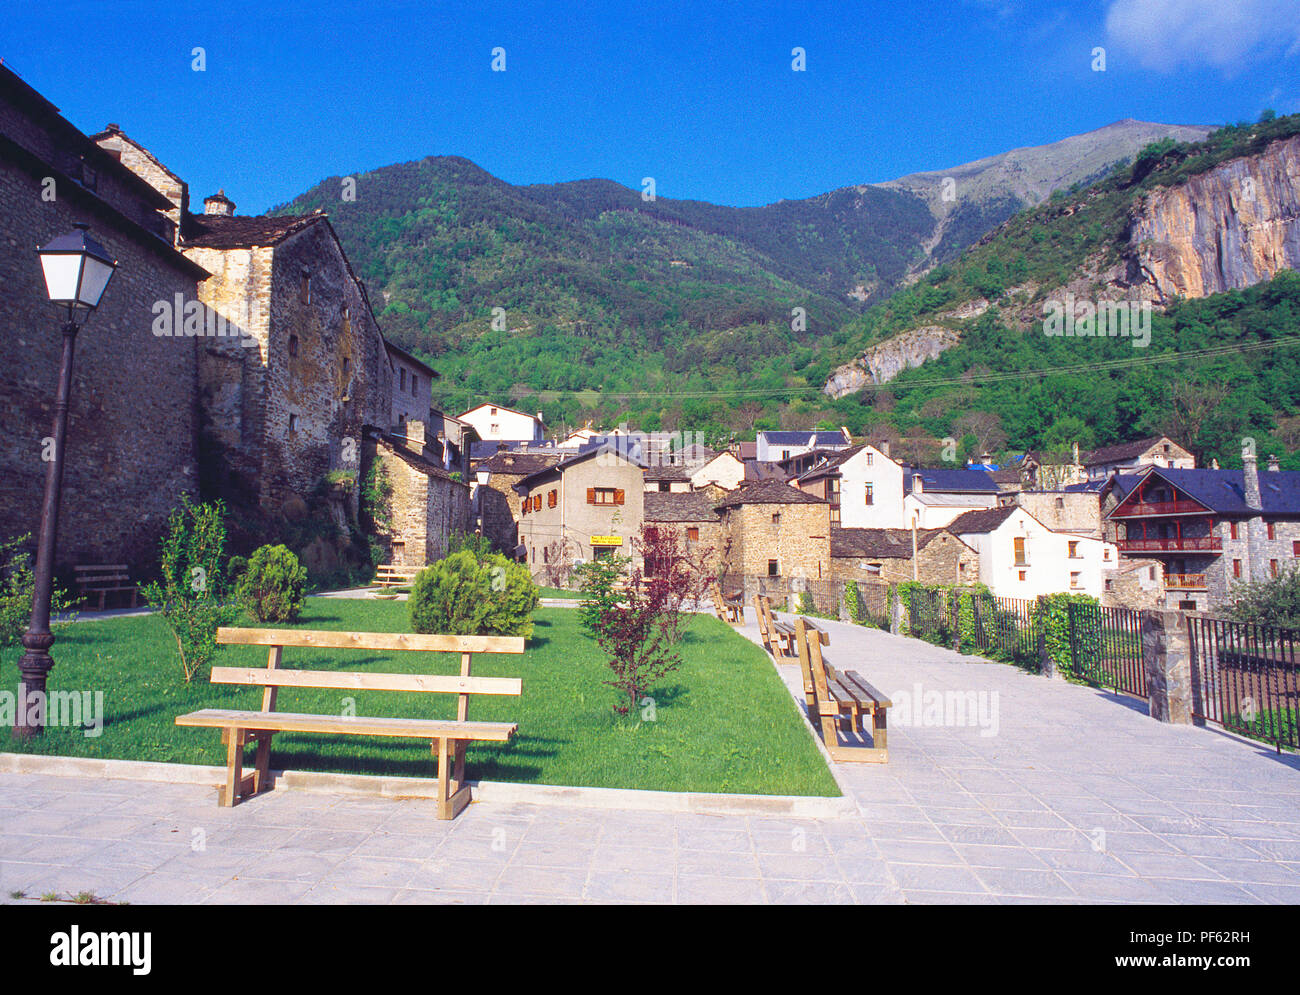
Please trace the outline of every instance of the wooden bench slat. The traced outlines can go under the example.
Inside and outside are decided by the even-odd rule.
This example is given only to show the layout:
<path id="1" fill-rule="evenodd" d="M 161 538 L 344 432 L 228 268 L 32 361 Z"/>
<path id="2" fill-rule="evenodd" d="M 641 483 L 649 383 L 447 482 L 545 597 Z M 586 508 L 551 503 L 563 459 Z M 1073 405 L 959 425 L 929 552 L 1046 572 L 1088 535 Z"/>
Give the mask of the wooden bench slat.
<path id="1" fill-rule="evenodd" d="M 129 569 L 128 564 L 93 564 L 91 565 L 74 565 L 74 571 L 79 572 L 108 571 L 114 571 L 123 572 Z"/>
<path id="2" fill-rule="evenodd" d="M 205 709 L 177 717 L 176 724 L 181 726 L 261 731 L 376 735 L 423 739 L 462 739 L 506 742 L 517 732 L 517 723 L 348 716 L 304 713 L 262 712 L 219 709 Z"/>
<path id="3" fill-rule="evenodd" d="M 892 707 L 892 702 L 877 689 L 854 671 L 847 671 L 840 674 L 842 683 L 850 681 L 875 702 L 877 707 L 885 708 Z"/>
<path id="4" fill-rule="evenodd" d="M 359 632 L 312 630 L 238 628 L 219 627 L 217 631 L 217 642 L 221 644 L 320 648 L 472 653 L 524 653 L 524 637 L 396 633 Z"/>
<path id="5" fill-rule="evenodd" d="M 519 696 L 522 692 L 522 679 L 502 677 L 472 677 L 436 675 L 295 670 L 255 668 L 212 667 L 210 679 L 212 683 L 266 686 L 483 694 Z"/>

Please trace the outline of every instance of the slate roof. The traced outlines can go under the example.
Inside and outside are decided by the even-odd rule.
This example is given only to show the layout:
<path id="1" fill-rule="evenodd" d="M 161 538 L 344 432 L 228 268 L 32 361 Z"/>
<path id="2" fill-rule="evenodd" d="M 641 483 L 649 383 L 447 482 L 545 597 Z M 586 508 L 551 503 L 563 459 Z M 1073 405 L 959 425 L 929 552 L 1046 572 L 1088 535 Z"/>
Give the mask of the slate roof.
<path id="1" fill-rule="evenodd" d="M 644 496 L 644 519 L 648 522 L 717 522 L 718 516 L 715 507 L 715 498 L 704 492 L 684 492 L 680 493 L 660 492 L 646 492 Z"/>
<path id="2" fill-rule="evenodd" d="M 863 443 L 844 449 L 826 453 L 824 461 L 807 471 L 798 478 L 802 481 L 816 479 L 833 473 L 844 463 L 855 456 L 865 448 L 867 444 Z"/>
<path id="3" fill-rule="evenodd" d="M 923 491 L 971 493 L 976 492 L 998 493 L 999 489 L 997 484 L 986 471 L 970 469 L 937 469 L 923 468 L 919 469 L 905 468 L 903 480 L 904 495 L 912 492 L 912 475 L 919 475 L 923 483 Z"/>
<path id="4" fill-rule="evenodd" d="M 273 246 L 312 224 L 327 219 L 323 212 L 297 216 L 246 216 L 192 215 L 187 218 L 183 241 L 184 246 L 222 249 L 247 248 L 258 246 Z"/>
<path id="5" fill-rule="evenodd" d="M 558 454 L 538 454 L 507 452 L 497 452 L 489 458 L 476 463 L 474 469 L 485 469 L 494 473 L 511 474 L 526 476 L 557 464 L 562 457 Z"/>
<path id="6" fill-rule="evenodd" d="M 1117 475 L 1111 479 L 1122 501 L 1146 476 L 1157 475 L 1190 497 L 1219 514 L 1248 516 L 1251 512 L 1245 501 L 1243 470 L 1233 470 L 1153 468 L 1145 474 Z M 1300 471 L 1262 471 L 1258 473 L 1263 513 L 1271 515 L 1285 515 L 1300 517 Z"/>
<path id="7" fill-rule="evenodd" d="M 744 482 L 770 481 L 784 482 L 787 478 L 785 471 L 776 463 L 753 460 L 744 462 Z"/>
<path id="8" fill-rule="evenodd" d="M 575 464 L 598 456 L 604 452 L 610 453 L 611 458 L 621 458 L 634 465 L 644 468 L 645 464 L 625 451 L 621 451 L 613 446 L 603 446 L 590 449 L 562 459 L 550 466 L 538 470 L 516 483 L 516 487 L 529 487 L 531 481 L 553 473 L 562 474 L 566 469 Z"/>
<path id="9" fill-rule="evenodd" d="M 843 447 L 847 445 L 844 435 L 840 431 L 825 430 L 809 431 L 766 431 L 759 434 L 770 445 L 805 445 Z"/>
<path id="10" fill-rule="evenodd" d="M 831 557 L 895 558 L 910 559 L 912 554 L 912 530 L 897 528 L 832 528 L 830 536 Z M 922 549 L 946 529 L 926 529 L 917 531 L 917 550 Z"/>
<path id="11" fill-rule="evenodd" d="M 736 507 L 747 504 L 828 504 L 824 499 L 797 489 L 779 480 L 762 480 L 742 484 L 739 488 L 732 492 L 717 505 L 718 508 Z"/>
<path id="12" fill-rule="evenodd" d="M 995 508 L 970 511 L 959 516 L 946 526 L 947 530 L 956 535 L 993 532 L 1007 520 L 1011 515 L 1020 510 L 1018 506 L 1009 505 Z"/>
<path id="13" fill-rule="evenodd" d="M 689 480 L 691 471 L 686 466 L 670 465 L 659 465 L 650 467 L 645 472 L 645 479 L 649 481 L 684 481 Z"/>
<path id="14" fill-rule="evenodd" d="M 503 445 L 506 451 L 518 454 L 525 453 L 537 453 L 554 455 L 558 457 L 565 457 L 574 453 L 572 449 L 560 450 L 549 442 L 539 442 L 532 440 L 474 440 L 471 444 L 470 455 L 473 460 L 486 459 L 497 453 Z"/>
<path id="15" fill-rule="evenodd" d="M 1101 448 L 1082 453 L 1079 461 L 1086 466 L 1133 459 L 1141 455 L 1154 446 L 1166 440 L 1166 436 L 1157 435 Z M 1173 440 L 1168 440 L 1174 446 Z"/>

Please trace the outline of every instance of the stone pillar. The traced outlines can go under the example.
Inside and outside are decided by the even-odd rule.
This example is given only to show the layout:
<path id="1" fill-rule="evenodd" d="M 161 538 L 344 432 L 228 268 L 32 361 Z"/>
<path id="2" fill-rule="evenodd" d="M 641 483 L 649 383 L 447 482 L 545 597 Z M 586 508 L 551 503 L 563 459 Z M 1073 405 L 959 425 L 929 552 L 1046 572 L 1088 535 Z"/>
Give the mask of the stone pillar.
<path id="1" fill-rule="evenodd" d="M 1159 610 L 1142 612 L 1142 650 L 1148 690 L 1150 716 L 1159 721 L 1189 725 L 1192 721 L 1192 672 L 1191 649 L 1184 612 Z"/>
<path id="2" fill-rule="evenodd" d="M 903 634 L 904 628 L 904 619 L 906 612 L 901 597 L 897 597 L 894 601 L 890 613 L 890 632 L 894 634 Z"/>

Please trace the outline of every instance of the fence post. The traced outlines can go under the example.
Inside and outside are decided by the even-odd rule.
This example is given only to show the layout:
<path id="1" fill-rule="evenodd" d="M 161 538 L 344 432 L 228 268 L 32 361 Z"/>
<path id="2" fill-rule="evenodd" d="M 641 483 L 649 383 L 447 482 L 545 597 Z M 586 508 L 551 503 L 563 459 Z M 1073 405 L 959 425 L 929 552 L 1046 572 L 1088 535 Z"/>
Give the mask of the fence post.
<path id="1" fill-rule="evenodd" d="M 901 597 L 894 597 L 892 600 L 892 608 L 890 612 L 890 631 L 894 634 L 903 635 L 903 626 L 904 610 Z M 889 595 L 887 593 L 887 603 L 889 599 Z"/>
<path id="2" fill-rule="evenodd" d="M 1046 637 L 1047 619 L 1046 595 L 1039 595 L 1031 610 L 1031 618 L 1036 621 L 1038 654 L 1040 662 L 1040 671 L 1043 676 L 1051 678 L 1057 677 L 1058 673 L 1055 661 L 1051 656 L 1048 649 Z"/>
<path id="3" fill-rule="evenodd" d="M 1191 655 L 1190 641 L 1184 613 L 1166 610 L 1143 611 L 1141 633 L 1143 664 L 1146 674 L 1150 717 L 1160 721 L 1178 724 L 1189 724 L 1193 722 Z"/>

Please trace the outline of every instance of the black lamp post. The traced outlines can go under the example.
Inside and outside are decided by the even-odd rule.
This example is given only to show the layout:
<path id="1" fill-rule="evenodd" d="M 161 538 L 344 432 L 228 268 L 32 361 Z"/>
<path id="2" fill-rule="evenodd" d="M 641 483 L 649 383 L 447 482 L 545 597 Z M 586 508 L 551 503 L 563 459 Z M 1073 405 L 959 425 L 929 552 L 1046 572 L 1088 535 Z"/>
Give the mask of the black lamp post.
<path id="1" fill-rule="evenodd" d="M 30 625 L 21 640 L 26 651 L 18 663 L 23 684 L 15 716 L 14 735 L 26 739 L 44 731 L 46 679 L 53 662 L 49 650 L 54 640 L 49 628 L 54 561 L 75 339 L 80 326 L 97 306 L 118 264 L 100 244 L 88 235 L 87 225 L 78 223 L 72 233 L 60 236 L 38 250 L 51 302 L 66 309 L 59 383 L 56 398 L 53 431 L 54 450 L 47 469 L 34 580 L 33 604 Z"/>

